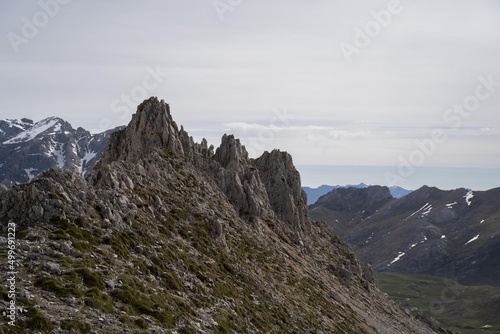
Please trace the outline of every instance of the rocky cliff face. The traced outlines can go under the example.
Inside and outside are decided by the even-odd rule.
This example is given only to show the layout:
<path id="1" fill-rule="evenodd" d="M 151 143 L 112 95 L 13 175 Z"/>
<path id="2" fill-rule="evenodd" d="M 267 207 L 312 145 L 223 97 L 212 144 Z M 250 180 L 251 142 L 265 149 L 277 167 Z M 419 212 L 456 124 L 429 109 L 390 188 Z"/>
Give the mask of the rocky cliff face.
<path id="1" fill-rule="evenodd" d="M 309 224 L 309 220 L 306 203 L 306 196 L 301 187 L 300 176 L 293 164 L 292 158 L 288 153 L 277 150 L 270 152 L 266 152 L 255 161 L 257 168 L 265 186 L 268 196 L 270 205 L 274 212 L 278 221 L 283 221 L 285 224 L 281 226 L 282 230 L 289 231 L 294 241 L 298 244 L 304 246 L 303 235 L 310 236 Z"/>
<path id="2" fill-rule="evenodd" d="M 84 174 L 90 171 L 99 159 L 110 135 L 116 129 L 93 135 L 82 128 L 74 129 L 68 122 L 56 117 L 50 117 L 35 123 L 30 119 L 12 120 L 0 120 L 0 186 L 10 187 L 14 184 L 27 182 L 50 168 L 55 167 L 71 170 L 75 169 Z"/>
<path id="3" fill-rule="evenodd" d="M 432 333 L 424 324 L 403 312 L 377 289 L 371 269 L 361 265 L 348 246 L 333 235 L 326 226 L 309 220 L 298 173 L 289 154 L 275 150 L 255 160 L 249 158 L 243 145 L 232 136 L 224 135 L 219 148 L 207 147 L 206 140 L 196 144 L 183 128 L 177 127 L 165 102 L 152 98 L 140 105 L 128 127 L 113 134 L 101 160 L 85 178 L 75 172 L 53 169 L 27 184 L 17 185 L 1 194 L 0 217 L 3 235 L 7 235 L 7 224 L 16 224 L 17 274 L 17 305 L 27 310 L 17 313 L 16 328 L 1 325 L 9 333 L 29 333 L 38 331 L 49 333 L 101 332 L 202 333 L 314 332 L 343 333 Z M 10 300 L 3 286 L 0 292 L 5 306 Z M 1 257 L 6 258 L 6 247 L 2 247 Z M 5 246 L 5 237 L 0 242 Z"/>

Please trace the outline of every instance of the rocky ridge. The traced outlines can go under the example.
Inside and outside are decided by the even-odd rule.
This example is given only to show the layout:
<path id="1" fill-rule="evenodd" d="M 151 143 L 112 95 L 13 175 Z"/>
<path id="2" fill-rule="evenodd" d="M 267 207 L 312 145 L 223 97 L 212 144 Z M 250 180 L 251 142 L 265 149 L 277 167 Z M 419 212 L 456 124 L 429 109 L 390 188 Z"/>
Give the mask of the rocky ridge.
<path id="1" fill-rule="evenodd" d="M 324 332 L 335 333 L 433 333 L 431 329 L 399 308 L 379 291 L 371 269 L 362 265 L 347 245 L 334 236 L 324 224 L 308 220 L 305 195 L 300 186 L 300 177 L 289 154 L 276 150 L 264 153 L 259 159 L 250 159 L 243 145 L 231 135 L 224 135 L 217 150 L 206 142 L 194 143 L 185 130 L 176 126 L 166 102 L 151 98 L 141 104 L 128 127 L 111 135 L 107 148 L 93 170 L 84 177 L 74 171 L 52 169 L 26 184 L 17 185 L 1 194 L 0 211 L 1 229 L 6 236 L 8 222 L 16 224 L 18 292 L 16 302 L 25 309 L 17 314 L 17 327 L 1 326 L 4 333 L 114 333 L 118 332 L 189 333 Z M 0 292 L 5 306 L 9 302 L 4 286 Z M 6 247 L 2 247 L 1 257 L 6 260 Z"/>
<path id="2" fill-rule="evenodd" d="M 313 188 L 305 186 L 303 188 L 307 195 L 307 204 L 311 205 L 315 204 L 318 199 L 322 196 L 330 192 L 334 189 L 343 188 L 366 188 L 371 186 L 364 183 L 361 183 L 356 185 L 348 185 L 342 186 L 338 185 L 334 186 L 328 185 L 322 185 L 316 188 Z M 412 192 L 412 190 L 408 190 L 397 186 L 390 186 L 388 188 L 392 197 L 399 198 L 403 197 Z"/>

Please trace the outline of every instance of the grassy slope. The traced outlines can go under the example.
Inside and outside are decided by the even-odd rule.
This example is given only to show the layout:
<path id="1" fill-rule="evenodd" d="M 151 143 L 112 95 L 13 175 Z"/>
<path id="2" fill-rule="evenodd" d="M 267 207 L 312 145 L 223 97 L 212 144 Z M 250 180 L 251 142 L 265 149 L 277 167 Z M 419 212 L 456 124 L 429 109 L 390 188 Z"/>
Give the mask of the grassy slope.
<path id="1" fill-rule="evenodd" d="M 411 309 L 416 307 L 421 312 L 427 313 L 440 322 L 442 326 L 451 330 L 469 334 L 482 333 L 500 333 L 500 291 L 500 287 L 484 286 L 468 286 L 460 285 L 449 279 L 434 276 L 391 273 L 378 273 L 377 276 L 381 290 L 389 295 L 398 303 L 405 308 Z M 486 329 L 482 326 L 493 326 Z"/>

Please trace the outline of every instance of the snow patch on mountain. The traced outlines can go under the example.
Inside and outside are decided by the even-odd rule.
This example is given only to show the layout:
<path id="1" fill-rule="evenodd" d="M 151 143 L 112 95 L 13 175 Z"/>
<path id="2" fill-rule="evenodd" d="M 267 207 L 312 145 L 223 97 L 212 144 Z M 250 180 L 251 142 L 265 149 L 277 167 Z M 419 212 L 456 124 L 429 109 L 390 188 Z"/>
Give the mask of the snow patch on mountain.
<path id="1" fill-rule="evenodd" d="M 17 128 L 23 130 L 25 130 L 27 127 L 31 127 L 33 124 L 31 120 L 25 119 L 20 120 L 16 119 L 7 119 L 3 121 L 7 124 L 9 128 Z"/>
<path id="2" fill-rule="evenodd" d="M 374 232 L 372 232 L 370 236 L 364 243 L 365 244 L 366 244 L 371 240 L 374 235 Z"/>
<path id="3" fill-rule="evenodd" d="M 429 239 L 425 236 L 422 238 L 424 239 L 419 242 L 414 243 L 410 245 L 407 251 L 409 251 L 414 248 L 420 244 L 422 244 L 428 240 Z M 392 260 L 387 266 L 391 266 L 394 263 L 400 260 L 406 253 L 407 252 L 399 252 L 397 257 Z M 366 244 L 371 237 L 365 242 Z"/>
<path id="4" fill-rule="evenodd" d="M 80 170 L 83 175 L 86 175 L 90 170 L 89 166 L 88 168 L 88 163 L 97 156 L 98 152 L 92 151 L 93 152 L 89 152 L 81 159 Z"/>
<path id="5" fill-rule="evenodd" d="M 60 125 L 59 123 L 55 125 L 53 131 L 54 134 L 61 132 L 61 123 Z"/>
<path id="6" fill-rule="evenodd" d="M 64 168 L 66 159 L 65 158 L 64 152 L 62 148 L 62 144 L 59 143 L 56 147 L 56 148 L 52 153 L 56 160 L 58 168 Z"/>
<path id="7" fill-rule="evenodd" d="M 464 197 L 466 202 L 468 206 L 470 206 L 472 202 L 471 201 L 471 200 L 474 196 L 473 191 L 469 191 Z"/>
<path id="8" fill-rule="evenodd" d="M 428 203 L 425 204 L 425 205 L 418 210 L 413 213 L 404 219 L 405 220 L 407 220 L 421 211 L 424 210 L 428 209 L 428 206 L 430 206 L 432 210 L 432 205 L 431 205 Z"/>
<path id="9" fill-rule="evenodd" d="M 28 168 L 24 169 L 24 170 L 29 178 L 30 181 L 37 176 L 32 172 L 36 170 L 37 169 L 31 168 Z"/>
<path id="10" fill-rule="evenodd" d="M 88 152 L 82 159 L 83 164 L 87 163 L 88 162 L 94 158 L 97 154 L 97 152 L 93 152 L 95 151 L 91 152 Z"/>
<path id="11" fill-rule="evenodd" d="M 390 262 L 387 266 L 390 266 L 401 259 L 405 254 L 404 252 L 399 252 L 398 256 Z"/>
<path id="12" fill-rule="evenodd" d="M 423 208 L 424 212 L 422 212 L 421 217 L 423 217 L 429 214 L 432 210 L 432 206 L 431 204 L 427 204 L 429 205 Z"/>
<path id="13" fill-rule="evenodd" d="M 464 246 L 478 239 L 480 235 L 479 233 L 478 235 L 477 235 L 464 244 Z"/>
<path id="14" fill-rule="evenodd" d="M 2 143 L 5 144 L 12 144 L 30 141 L 37 137 L 39 135 L 50 129 L 56 125 L 58 125 L 59 119 L 54 117 L 51 117 L 37 123 L 31 127 L 23 131 L 14 137 Z M 59 127 L 60 130 L 60 124 Z"/>

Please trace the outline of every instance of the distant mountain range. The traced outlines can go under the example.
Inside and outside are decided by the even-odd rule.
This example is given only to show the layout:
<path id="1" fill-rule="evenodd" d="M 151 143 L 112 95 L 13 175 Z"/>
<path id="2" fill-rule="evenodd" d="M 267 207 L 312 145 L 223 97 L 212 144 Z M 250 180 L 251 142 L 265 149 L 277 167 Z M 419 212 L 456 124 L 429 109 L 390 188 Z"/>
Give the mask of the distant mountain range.
<path id="1" fill-rule="evenodd" d="M 315 204 L 308 206 L 311 218 L 325 221 L 331 226 L 335 233 L 350 244 L 363 261 L 371 264 L 376 271 L 386 271 L 416 274 L 427 274 L 451 278 L 463 284 L 478 284 L 500 285 L 500 188 L 477 192 L 464 189 L 445 191 L 432 187 L 425 186 L 399 199 L 394 199 L 387 187 L 373 186 L 365 188 L 337 188 L 319 198 Z"/>
<path id="2" fill-rule="evenodd" d="M 336 235 L 349 243 L 363 262 L 370 264 L 377 273 L 381 288 L 406 309 L 428 314 L 450 329 L 461 333 L 476 334 L 486 332 L 498 333 L 500 321 L 493 320 L 500 311 L 500 188 L 483 191 L 472 191 L 464 188 L 448 191 L 425 186 L 399 199 L 394 198 L 387 187 L 372 186 L 364 188 L 337 188 L 322 196 L 309 209 L 310 218 L 326 221 Z"/>
<path id="3" fill-rule="evenodd" d="M 342 186 L 338 185 L 334 186 L 328 185 L 322 185 L 316 188 L 306 187 L 302 187 L 305 192 L 306 192 L 307 196 L 307 204 L 309 205 L 313 204 L 323 195 L 329 192 L 334 189 L 343 188 L 365 188 L 370 187 L 364 183 L 361 183 L 357 185 L 348 185 Z M 391 194 L 394 198 L 400 198 L 410 193 L 412 191 L 396 186 L 390 186 L 389 190 Z"/>
<path id="4" fill-rule="evenodd" d="M 83 174 L 91 170 L 100 157 L 110 134 L 120 128 L 113 129 L 97 134 L 92 134 L 81 127 L 74 129 L 71 124 L 60 118 L 50 117 L 37 122 L 24 118 L 19 120 L 15 119 L 0 120 L 0 184 L 9 187 L 17 183 L 26 183 L 44 171 L 53 167 L 57 167 L 65 169 L 73 169 Z"/>

